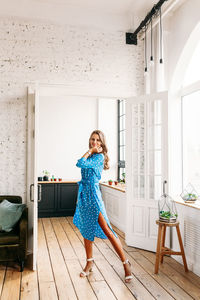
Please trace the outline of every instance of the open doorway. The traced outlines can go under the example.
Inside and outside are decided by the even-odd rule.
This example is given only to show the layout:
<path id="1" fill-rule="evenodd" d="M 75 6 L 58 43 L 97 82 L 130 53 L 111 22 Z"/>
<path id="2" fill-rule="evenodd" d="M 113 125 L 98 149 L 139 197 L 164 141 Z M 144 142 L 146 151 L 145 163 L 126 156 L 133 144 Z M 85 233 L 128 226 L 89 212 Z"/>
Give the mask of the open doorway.
<path id="1" fill-rule="evenodd" d="M 32 122 L 34 126 L 34 135 L 29 134 L 29 138 L 34 141 L 35 146 L 31 154 L 35 158 L 34 165 L 35 165 L 33 179 L 43 177 L 43 171 L 47 171 L 49 176 L 49 180 L 53 178 L 66 184 L 71 183 L 70 189 L 75 187 L 71 186 L 80 180 L 80 171 L 75 166 L 77 161 L 88 149 L 88 142 L 90 134 L 93 130 L 98 129 L 102 130 L 106 135 L 110 158 L 110 170 L 103 173 L 102 181 L 106 181 L 110 178 L 117 180 L 118 167 L 117 144 L 118 140 L 117 111 L 117 98 L 113 97 L 108 97 L 85 95 L 75 95 L 69 92 L 67 87 L 51 85 L 45 86 L 39 85 L 36 90 L 34 98 L 38 100 L 34 103 L 35 108 L 30 108 L 30 115 L 34 112 L 36 123 Z M 64 192 L 62 188 L 51 185 L 48 196 L 51 198 L 52 212 L 60 206 L 61 216 L 68 208 L 62 206 L 61 199 Z M 35 242 L 37 237 L 37 228 L 38 208 L 42 203 L 42 190 L 39 205 L 38 202 L 38 195 L 37 184 L 34 185 L 34 210 L 35 214 L 30 216 L 34 218 L 33 225 L 33 229 Z M 37 243 L 33 243 L 34 247 L 33 251 L 37 256 Z M 31 181 L 31 177 L 28 183 L 28 190 Z M 55 198 L 59 202 L 55 204 Z M 67 190 L 68 194 L 72 191 Z"/>

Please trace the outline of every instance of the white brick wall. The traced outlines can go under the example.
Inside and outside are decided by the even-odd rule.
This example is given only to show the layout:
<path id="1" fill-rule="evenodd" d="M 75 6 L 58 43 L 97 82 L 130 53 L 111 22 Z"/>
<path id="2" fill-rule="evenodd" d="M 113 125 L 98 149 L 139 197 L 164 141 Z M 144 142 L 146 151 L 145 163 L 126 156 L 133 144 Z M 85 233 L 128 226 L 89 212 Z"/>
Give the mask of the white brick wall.
<path id="1" fill-rule="evenodd" d="M 29 20 L 14 18 L 1 18 L 0 23 L 0 143 L 0 172 L 1 176 L 0 185 L 0 194 L 17 194 L 24 197 L 26 193 L 26 159 L 27 99 L 27 93 L 26 88 L 29 82 L 37 80 L 42 83 L 57 83 L 77 85 L 82 85 L 89 88 L 94 86 L 98 96 L 102 90 L 107 90 L 109 95 L 114 90 L 116 95 L 119 91 L 119 96 L 130 94 L 139 94 L 143 92 L 143 53 L 142 44 L 135 46 L 125 45 L 125 32 L 103 32 L 95 30 L 78 28 L 55 24 L 50 22 Z"/>

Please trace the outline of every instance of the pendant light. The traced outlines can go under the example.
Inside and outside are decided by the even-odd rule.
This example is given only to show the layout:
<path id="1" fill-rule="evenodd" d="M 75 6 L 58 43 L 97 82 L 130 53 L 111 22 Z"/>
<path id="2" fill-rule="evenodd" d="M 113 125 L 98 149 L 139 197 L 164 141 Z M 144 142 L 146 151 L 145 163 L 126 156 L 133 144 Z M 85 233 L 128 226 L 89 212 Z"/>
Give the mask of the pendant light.
<path id="1" fill-rule="evenodd" d="M 144 76 L 148 75 L 147 74 L 148 69 L 147 68 L 147 48 L 146 33 L 147 27 L 145 24 L 145 30 L 144 45 L 144 59 L 145 63 Z"/>
<path id="2" fill-rule="evenodd" d="M 160 8 L 160 14 L 159 12 L 160 20 L 160 64 L 164 63 L 163 62 L 163 56 L 162 58 L 163 54 L 162 51 L 163 53 L 163 47 L 162 32 L 162 17 L 161 6 Z"/>
<path id="3" fill-rule="evenodd" d="M 150 20 L 151 28 L 151 46 L 150 61 L 150 66 L 153 67 L 154 66 L 153 51 L 153 35 L 152 20 L 152 16 L 151 18 L 151 22 Z"/>

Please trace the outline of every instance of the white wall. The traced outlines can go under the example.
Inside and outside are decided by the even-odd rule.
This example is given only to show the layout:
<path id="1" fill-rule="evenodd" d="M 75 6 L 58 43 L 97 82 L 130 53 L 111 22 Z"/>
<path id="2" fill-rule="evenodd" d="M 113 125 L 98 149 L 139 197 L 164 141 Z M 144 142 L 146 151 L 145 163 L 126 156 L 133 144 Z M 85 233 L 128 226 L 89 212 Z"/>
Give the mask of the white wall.
<path id="1" fill-rule="evenodd" d="M 200 21 L 200 17 L 199 13 L 200 7 L 200 0 L 191 0 L 189 1 L 185 1 L 174 13 L 169 19 L 169 27 L 170 33 L 167 38 L 168 42 L 168 58 L 169 64 L 167 77 L 168 79 L 168 88 L 173 83 L 175 72 L 181 60 L 182 56 L 184 52 L 184 49 L 188 40 L 192 34 L 193 31 Z M 188 56 L 185 56 L 186 64 L 182 63 L 184 67 L 179 75 L 180 76 L 184 76 L 185 69 L 189 63 L 190 55 L 188 52 Z M 177 81 L 175 84 L 178 85 L 181 83 Z M 194 44 L 191 46 L 194 48 Z M 198 38 L 196 42 L 198 43 Z"/>
<path id="2" fill-rule="evenodd" d="M 112 30 L 108 31 L 90 29 L 92 28 L 73 27 L 62 25 L 47 21 L 10 17 L 1 17 L 0 24 L 1 45 L 0 50 L 0 144 L 0 172 L 1 176 L 0 187 L 1 194 L 17 194 L 22 196 L 26 200 L 26 148 L 27 142 L 26 138 L 27 128 L 27 86 L 36 80 L 40 83 L 57 83 L 71 86 L 75 94 L 84 94 L 79 92 L 83 88 L 88 92 L 83 95 L 113 96 L 120 97 L 128 95 L 135 95 L 143 92 L 143 74 L 141 66 L 143 59 L 142 42 L 136 47 L 125 44 L 125 32 Z"/>
<path id="3" fill-rule="evenodd" d="M 111 158 L 110 163 L 111 167 L 109 171 L 104 171 L 102 175 L 102 180 L 106 180 L 108 178 L 117 179 L 117 101 L 109 99 L 97 99 L 97 97 L 69 96 L 46 97 L 42 96 L 39 101 L 39 159 L 38 157 L 39 171 L 38 176 L 42 176 L 42 171 L 47 170 L 56 177 L 60 177 L 67 180 L 80 180 L 80 169 L 76 167 L 76 162 L 89 148 L 88 142 L 91 132 L 98 128 L 103 131 L 108 141 L 109 154 Z"/>
<path id="4" fill-rule="evenodd" d="M 65 179 L 78 179 L 80 171 L 75 165 L 78 158 L 88 150 L 88 139 L 89 135 L 97 126 L 97 102 L 95 98 L 89 97 L 77 97 L 71 96 L 69 97 L 40 97 L 39 106 L 39 175 L 42 175 L 42 170 L 47 169 L 51 175 Z"/>
<path id="5" fill-rule="evenodd" d="M 118 137 L 117 108 L 117 100 L 115 99 L 106 99 L 100 98 L 98 104 L 98 129 L 104 132 L 106 139 L 108 150 L 108 154 L 110 161 L 109 160 L 110 169 L 105 171 L 102 178 L 105 180 L 113 179 L 111 180 L 117 180 L 118 162 Z"/>

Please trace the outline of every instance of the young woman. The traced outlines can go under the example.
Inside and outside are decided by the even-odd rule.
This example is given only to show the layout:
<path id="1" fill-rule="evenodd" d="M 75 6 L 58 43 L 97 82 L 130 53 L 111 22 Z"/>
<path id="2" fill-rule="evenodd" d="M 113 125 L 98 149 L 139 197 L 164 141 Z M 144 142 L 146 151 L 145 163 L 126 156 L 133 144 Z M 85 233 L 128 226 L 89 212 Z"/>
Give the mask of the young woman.
<path id="1" fill-rule="evenodd" d="M 109 221 L 106 213 L 99 186 L 99 182 L 103 169 L 109 169 L 108 163 L 109 159 L 107 153 L 107 148 L 104 135 L 101 131 L 97 130 L 92 132 L 89 141 L 89 149 L 75 165 L 81 169 L 82 180 L 79 183 L 79 187 L 77 204 L 73 222 L 80 231 L 84 239 L 84 243 L 87 257 L 86 265 L 80 275 L 82 277 L 88 276 L 92 268 L 94 262 L 93 255 L 93 249 L 92 249 L 94 238 L 96 237 L 104 239 L 108 238 L 119 256 L 123 264 L 125 272 L 125 281 L 126 283 L 130 282 L 132 278 L 130 262 L 126 259 L 120 240 L 112 228 Z"/>

